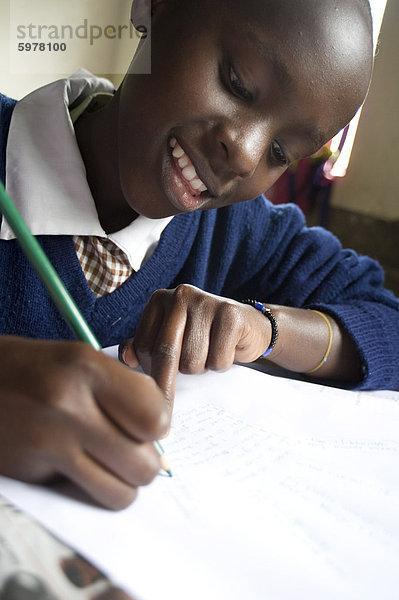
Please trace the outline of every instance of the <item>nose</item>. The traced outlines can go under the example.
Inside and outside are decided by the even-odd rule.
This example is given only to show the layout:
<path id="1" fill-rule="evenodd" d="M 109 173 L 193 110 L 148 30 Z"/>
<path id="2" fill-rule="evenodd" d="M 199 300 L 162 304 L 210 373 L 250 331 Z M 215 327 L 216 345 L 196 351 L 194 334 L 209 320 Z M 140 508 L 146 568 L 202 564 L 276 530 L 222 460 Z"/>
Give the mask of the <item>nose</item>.
<path id="1" fill-rule="evenodd" d="M 240 123 L 236 121 L 223 123 L 219 125 L 217 133 L 217 141 L 221 148 L 221 152 L 229 170 L 233 172 L 235 176 L 243 178 L 250 178 L 262 160 L 266 166 L 265 156 L 268 146 L 271 142 L 268 128 L 265 124 L 252 122 Z"/>

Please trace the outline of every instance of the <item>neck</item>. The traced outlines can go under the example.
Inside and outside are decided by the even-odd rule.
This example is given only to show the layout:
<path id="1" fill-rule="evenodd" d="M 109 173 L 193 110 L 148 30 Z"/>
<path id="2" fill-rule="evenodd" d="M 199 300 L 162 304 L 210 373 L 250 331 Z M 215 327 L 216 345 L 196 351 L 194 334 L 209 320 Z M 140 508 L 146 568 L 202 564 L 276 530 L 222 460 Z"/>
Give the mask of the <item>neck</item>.
<path id="1" fill-rule="evenodd" d="M 77 141 L 86 169 L 88 183 L 92 193 L 101 225 L 106 233 L 112 233 L 125 227 L 138 216 L 127 203 L 123 195 L 119 178 L 117 133 L 118 129 L 118 93 L 111 98 L 102 97 L 93 101 L 88 108 L 75 123 L 75 130 Z"/>

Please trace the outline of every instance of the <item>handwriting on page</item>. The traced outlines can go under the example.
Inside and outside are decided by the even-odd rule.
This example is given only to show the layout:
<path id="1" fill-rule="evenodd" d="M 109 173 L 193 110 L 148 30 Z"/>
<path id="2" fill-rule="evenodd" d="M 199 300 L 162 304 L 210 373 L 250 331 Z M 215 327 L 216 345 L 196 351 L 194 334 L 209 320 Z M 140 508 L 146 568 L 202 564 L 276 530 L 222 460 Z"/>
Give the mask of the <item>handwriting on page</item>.
<path id="1" fill-rule="evenodd" d="M 34 515 L 113 576 L 128 590 L 141 599 L 186 600 L 243 600 L 297 600 L 302 597 L 311 600 L 396 600 L 399 583 L 399 394 L 355 393 L 266 375 L 235 365 L 227 374 L 210 373 L 200 376 L 179 376 L 171 433 L 164 443 L 173 471 L 173 479 L 159 475 L 151 485 L 143 488 L 133 506 L 119 513 L 112 513 L 83 503 L 54 489 L 40 488 L 1 478 L 0 485 L 5 494 Z"/>
<path id="2" fill-rule="evenodd" d="M 205 400 L 177 412 L 174 418 L 173 433 L 167 442 L 168 452 L 174 465 L 175 479 L 173 490 L 169 490 L 186 516 L 209 522 L 210 514 L 217 520 L 223 519 L 227 504 L 240 508 L 246 506 L 242 526 L 258 529 L 267 511 L 268 517 L 290 525 L 298 538 L 327 562 L 343 571 L 355 548 L 368 546 L 373 555 L 384 546 L 399 562 L 399 526 L 396 507 L 399 500 L 399 493 L 392 494 L 392 477 L 396 480 L 395 490 L 399 490 L 399 476 L 392 473 L 399 461 L 399 444 L 396 440 L 384 441 L 365 439 L 298 437 L 281 435 L 247 423 L 235 415 Z M 347 541 L 343 534 L 349 521 L 356 535 Z M 382 454 L 384 466 L 390 464 L 385 485 L 380 460 Z M 209 501 L 209 489 L 213 490 L 211 507 Z M 359 505 L 359 498 L 365 499 Z"/>

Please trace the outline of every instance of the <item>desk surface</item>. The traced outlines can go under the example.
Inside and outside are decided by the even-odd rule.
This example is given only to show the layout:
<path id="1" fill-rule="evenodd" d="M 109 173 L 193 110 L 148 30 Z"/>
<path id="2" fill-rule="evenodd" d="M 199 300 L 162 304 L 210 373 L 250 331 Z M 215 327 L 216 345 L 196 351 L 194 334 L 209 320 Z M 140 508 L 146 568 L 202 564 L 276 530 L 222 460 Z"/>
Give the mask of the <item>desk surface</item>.
<path id="1" fill-rule="evenodd" d="M 162 600 L 237 600 L 247 596 L 253 600 L 298 600 L 298 591 L 309 600 L 361 600 L 397 600 L 399 551 L 399 392 L 350 392 L 263 374 L 237 365 L 226 374 L 209 373 L 202 376 L 179 376 L 172 432 L 165 444 L 175 475 L 173 479 L 158 477 L 152 485 L 141 490 L 137 502 L 125 511 L 111 513 L 85 503 L 70 487 L 42 488 L 0 478 L 0 492 L 35 517 L 64 541 L 65 545 L 50 537 L 45 541 L 42 527 L 30 527 L 44 546 L 52 547 L 55 559 L 44 558 L 46 575 L 76 590 L 76 598 Z M 116 582 L 114 587 L 86 563 L 79 563 L 68 546 L 75 548 Z M 27 517 L 3 505 L 0 516 L 13 520 Z M 88 594 L 68 579 L 75 571 L 75 577 L 86 577 Z M 74 600 L 75 596 L 64 591 L 50 597 Z M 20 541 L 8 554 L 21 547 Z"/>

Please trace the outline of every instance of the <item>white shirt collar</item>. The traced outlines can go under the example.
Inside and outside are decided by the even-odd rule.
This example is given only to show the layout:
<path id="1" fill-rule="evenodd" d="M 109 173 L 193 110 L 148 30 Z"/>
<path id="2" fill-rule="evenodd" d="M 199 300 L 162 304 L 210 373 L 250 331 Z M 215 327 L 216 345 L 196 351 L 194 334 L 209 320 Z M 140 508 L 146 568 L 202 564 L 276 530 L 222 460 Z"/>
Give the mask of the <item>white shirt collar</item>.
<path id="1" fill-rule="evenodd" d="M 71 104 L 80 102 L 93 93 L 113 93 L 114 87 L 108 80 L 96 77 L 82 69 L 69 78 L 60 80 L 36 90 L 17 103 L 13 112 L 8 139 L 6 161 L 6 183 L 7 189 L 34 235 L 91 235 L 107 237 L 119 246 L 127 255 L 133 269 L 137 271 L 156 245 L 163 230 L 171 219 L 149 219 L 141 215 L 127 227 L 116 233 L 107 236 L 100 224 L 92 195 L 86 179 L 86 170 L 77 143 L 68 108 Z M 4 220 L 0 232 L 0 239 L 10 240 L 16 237 Z"/>

